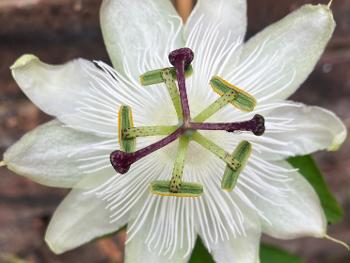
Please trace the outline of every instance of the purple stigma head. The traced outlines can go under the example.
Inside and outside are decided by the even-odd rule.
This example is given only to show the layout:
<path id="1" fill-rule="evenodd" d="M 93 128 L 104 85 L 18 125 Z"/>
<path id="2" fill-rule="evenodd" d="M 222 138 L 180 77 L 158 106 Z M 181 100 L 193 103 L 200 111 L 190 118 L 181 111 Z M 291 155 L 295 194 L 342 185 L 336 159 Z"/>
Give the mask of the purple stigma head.
<path id="1" fill-rule="evenodd" d="M 128 154 L 128 153 L 117 150 L 110 154 L 110 161 L 115 170 L 121 174 L 124 174 L 128 172 L 133 161 L 132 154 Z"/>
<path id="2" fill-rule="evenodd" d="M 175 64 L 180 62 L 184 61 L 185 66 L 186 66 L 190 65 L 193 60 L 194 56 L 194 55 L 193 51 L 189 48 L 181 48 L 171 52 L 169 55 L 169 60 L 172 65 L 175 66 Z"/>
<path id="3" fill-rule="evenodd" d="M 252 131 L 256 136 L 260 136 L 264 134 L 265 130 L 265 120 L 263 116 L 258 114 L 256 114 L 253 118 L 252 120 L 255 124 L 255 126 L 253 130 Z"/>

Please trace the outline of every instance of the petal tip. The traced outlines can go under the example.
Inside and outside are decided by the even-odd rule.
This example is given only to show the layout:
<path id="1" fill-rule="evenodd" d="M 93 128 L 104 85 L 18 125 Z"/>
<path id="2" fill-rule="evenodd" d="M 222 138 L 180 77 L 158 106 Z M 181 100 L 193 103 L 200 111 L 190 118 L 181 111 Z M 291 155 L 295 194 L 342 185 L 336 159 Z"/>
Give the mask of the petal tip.
<path id="1" fill-rule="evenodd" d="M 45 237 L 45 241 L 50 250 L 54 253 L 54 254 L 59 255 L 65 252 L 64 249 L 61 248 L 57 243 L 58 242 L 53 242 L 50 237 L 50 236 L 47 231 Z"/>
<path id="2" fill-rule="evenodd" d="M 347 136 L 347 131 L 345 127 L 343 128 L 345 129 L 334 137 L 331 146 L 327 149 L 330 151 L 337 151 L 343 143 L 345 140 Z"/>
<path id="3" fill-rule="evenodd" d="M 25 66 L 30 63 L 34 61 L 39 61 L 39 58 L 34 55 L 30 54 L 26 54 L 24 55 L 23 55 L 15 61 L 13 65 L 11 66 L 10 67 L 11 70 L 17 69 Z"/>

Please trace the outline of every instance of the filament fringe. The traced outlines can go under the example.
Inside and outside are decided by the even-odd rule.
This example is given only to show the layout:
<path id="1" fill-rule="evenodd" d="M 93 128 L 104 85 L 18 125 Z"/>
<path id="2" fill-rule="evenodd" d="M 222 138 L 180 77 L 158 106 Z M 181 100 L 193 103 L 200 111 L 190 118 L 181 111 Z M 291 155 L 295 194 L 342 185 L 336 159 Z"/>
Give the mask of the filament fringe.
<path id="1" fill-rule="evenodd" d="M 324 237 L 326 239 L 331 241 L 344 247 L 349 251 L 350 251 L 350 246 L 346 243 L 345 242 L 332 237 L 326 234 Z"/>

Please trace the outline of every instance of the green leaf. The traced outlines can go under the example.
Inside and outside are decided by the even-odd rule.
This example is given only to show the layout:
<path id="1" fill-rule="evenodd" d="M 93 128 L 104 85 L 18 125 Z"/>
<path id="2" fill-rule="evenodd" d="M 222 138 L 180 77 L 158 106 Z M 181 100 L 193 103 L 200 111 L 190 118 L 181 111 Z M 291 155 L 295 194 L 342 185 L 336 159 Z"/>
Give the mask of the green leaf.
<path id="1" fill-rule="evenodd" d="M 300 258 L 285 251 L 279 248 L 270 245 L 262 244 L 260 248 L 260 255 L 261 263 L 304 263 Z"/>
<path id="2" fill-rule="evenodd" d="M 192 254 L 191 258 L 189 262 L 192 263 L 215 263 L 211 256 L 207 250 L 204 246 L 203 243 L 199 237 L 198 237 L 193 251 Z"/>
<path id="3" fill-rule="evenodd" d="M 344 213 L 341 207 L 333 195 L 330 191 L 323 177 L 321 172 L 313 159 L 310 155 L 303 156 L 290 158 L 289 157 L 288 161 L 293 167 L 298 168 L 300 173 L 304 176 L 313 187 L 317 193 L 319 197 L 327 219 L 329 223 L 335 223 L 339 221 L 343 218 Z"/>

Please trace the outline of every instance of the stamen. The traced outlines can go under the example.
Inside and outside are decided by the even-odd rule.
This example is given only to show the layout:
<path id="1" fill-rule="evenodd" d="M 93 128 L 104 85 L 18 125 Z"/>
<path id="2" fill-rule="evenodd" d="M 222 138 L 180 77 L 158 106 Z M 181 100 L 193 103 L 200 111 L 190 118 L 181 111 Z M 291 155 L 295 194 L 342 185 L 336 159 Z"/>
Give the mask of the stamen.
<path id="1" fill-rule="evenodd" d="M 175 79 L 177 79 L 176 70 L 173 66 L 170 68 L 166 68 L 147 72 L 140 76 L 140 83 L 145 86 L 162 83 L 164 82 L 168 90 L 168 92 L 172 101 L 178 117 L 178 121 L 182 120 L 183 115 L 182 110 L 180 96 L 177 88 L 175 83 Z M 190 64 L 185 67 L 185 77 L 189 77 L 193 72 L 192 66 Z"/>
<path id="2" fill-rule="evenodd" d="M 133 124 L 132 111 L 130 107 L 123 105 L 120 108 L 118 115 L 118 136 L 120 148 L 125 152 L 132 152 L 135 150 L 136 144 L 136 139 L 134 138 L 125 138 L 123 135 L 123 131 L 134 126 Z"/>
<path id="3" fill-rule="evenodd" d="M 236 95 L 236 93 L 232 91 L 225 93 L 224 95 L 220 97 L 209 106 L 206 108 L 193 119 L 196 122 L 202 122 L 209 118 L 224 107 L 235 99 Z"/>
<path id="4" fill-rule="evenodd" d="M 228 82 L 217 76 L 215 76 L 210 80 L 210 84 L 214 91 L 220 95 L 221 96 L 222 96 L 228 92 L 234 92 L 236 96 L 234 100 L 230 103 L 234 106 L 243 111 L 249 112 L 254 110 L 255 106 L 256 106 L 256 102 L 255 98 L 248 93 L 231 84 Z"/>
<path id="5" fill-rule="evenodd" d="M 190 65 L 194 57 L 194 55 L 191 49 L 187 48 L 182 48 L 172 51 L 169 55 L 169 60 L 172 65 L 176 68 L 176 73 L 177 77 L 180 96 L 182 109 L 183 113 L 183 120 L 186 126 L 190 119 L 190 112 L 187 94 L 186 87 L 185 79 L 185 75 L 184 71 L 186 66 Z"/>
<path id="6" fill-rule="evenodd" d="M 249 94 L 241 89 L 231 84 L 217 76 L 215 76 L 210 80 L 210 84 L 214 91 L 221 96 L 209 106 L 196 116 L 194 119 L 195 122 L 202 122 L 209 118 L 229 103 L 243 111 L 253 111 L 256 105 L 256 101 L 254 97 Z"/>
<path id="7" fill-rule="evenodd" d="M 227 132 L 242 131 L 250 131 L 254 133 L 255 135 L 260 136 L 264 133 L 265 129 L 264 121 L 264 117 L 258 114 L 256 114 L 251 120 L 242 122 L 224 123 L 190 123 L 190 127 L 193 129 L 198 130 L 226 130 Z"/>
<path id="8" fill-rule="evenodd" d="M 197 197 L 201 195 L 203 191 L 202 185 L 196 183 L 192 183 L 182 182 L 182 178 L 184 169 L 186 154 L 190 140 L 187 136 L 182 136 L 179 141 L 178 153 L 175 161 L 171 181 L 155 181 L 151 183 L 150 189 L 152 193 L 159 195 L 165 196 L 188 197 Z"/>
<path id="9" fill-rule="evenodd" d="M 204 121 L 217 112 L 229 103 L 241 110 L 249 112 L 254 110 L 256 103 L 255 98 L 246 92 L 216 76 L 211 79 L 210 84 L 216 93 L 220 95 L 218 99 L 203 111 L 191 122 L 189 105 L 186 88 L 185 78 L 192 73 L 193 52 L 188 48 L 182 48 L 169 53 L 169 61 L 175 67 L 156 70 L 147 72 L 140 77 L 141 84 L 145 86 L 154 84 L 165 83 L 177 113 L 179 124 L 170 126 L 154 126 L 134 127 L 131 108 L 127 106 L 121 106 L 118 116 L 119 120 L 118 126 L 120 150 L 116 150 L 110 154 L 110 162 L 117 172 L 122 174 L 127 173 L 133 163 L 180 138 L 179 148 L 170 181 L 153 181 L 150 186 L 151 192 L 158 195 L 182 197 L 199 197 L 203 192 L 202 184 L 183 182 L 182 180 L 187 149 L 191 140 L 193 140 L 223 160 L 227 165 L 221 184 L 223 189 L 230 191 L 235 187 L 239 175 L 244 168 L 252 151 L 252 145 L 246 141 L 241 142 L 236 148 L 232 155 L 201 134 L 196 130 L 221 130 L 229 132 L 242 131 L 249 131 L 258 137 L 265 132 L 265 121 L 263 116 L 257 114 L 250 120 L 241 122 L 221 123 L 204 123 Z M 166 137 L 144 148 L 135 151 L 136 137 L 167 135 Z M 177 79 L 178 85 L 177 89 L 175 79 Z"/>
<path id="10" fill-rule="evenodd" d="M 180 126 L 176 126 L 175 125 L 171 126 L 152 126 L 134 127 L 128 128 L 123 130 L 122 135 L 123 133 L 123 138 L 128 139 L 139 137 L 155 136 L 164 135 L 168 135 L 174 132 Z"/>
<path id="11" fill-rule="evenodd" d="M 178 120 L 183 120 L 183 114 L 181 105 L 181 101 L 179 93 L 177 88 L 175 82 L 174 78 L 169 70 L 165 70 L 163 71 L 162 72 L 162 76 L 164 80 L 164 82 L 167 88 L 177 114 Z"/>
<path id="12" fill-rule="evenodd" d="M 239 169 L 234 170 L 229 166 L 226 167 L 221 184 L 221 188 L 226 190 L 228 191 L 232 191 L 236 184 L 240 173 L 241 173 L 245 166 L 252 151 L 252 147 L 250 143 L 247 141 L 242 141 L 236 148 L 232 155 L 234 159 L 238 161 L 241 165 L 237 168 Z"/>
<path id="13" fill-rule="evenodd" d="M 192 135 L 192 139 L 199 144 L 217 156 L 222 160 L 227 163 L 231 169 L 236 170 L 241 166 L 240 162 L 233 157 L 223 149 L 207 138 L 203 136 L 198 132 L 196 132 Z"/>
<path id="14" fill-rule="evenodd" d="M 115 151 L 110 154 L 110 160 L 112 165 L 116 171 L 122 174 L 127 173 L 133 163 L 150 154 L 164 147 L 174 141 L 186 131 L 182 128 L 178 128 L 177 130 L 168 136 L 159 141 L 148 146 L 135 152 L 125 152 L 118 150 Z"/>
<path id="15" fill-rule="evenodd" d="M 145 73 L 140 76 L 140 82 L 142 86 L 147 86 L 157 84 L 164 83 L 165 80 L 162 73 L 167 70 L 173 79 L 177 79 L 176 73 L 176 69 L 173 67 L 168 67 L 170 68 L 166 68 L 155 70 L 149 71 Z M 189 77 L 193 74 L 193 70 L 192 65 L 187 65 L 185 68 L 185 77 Z"/>

